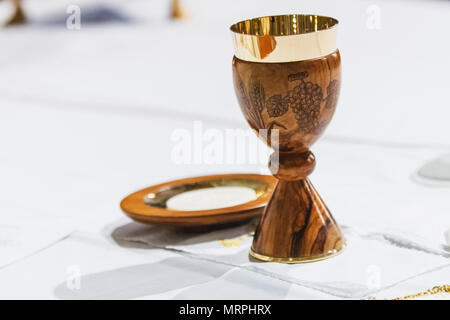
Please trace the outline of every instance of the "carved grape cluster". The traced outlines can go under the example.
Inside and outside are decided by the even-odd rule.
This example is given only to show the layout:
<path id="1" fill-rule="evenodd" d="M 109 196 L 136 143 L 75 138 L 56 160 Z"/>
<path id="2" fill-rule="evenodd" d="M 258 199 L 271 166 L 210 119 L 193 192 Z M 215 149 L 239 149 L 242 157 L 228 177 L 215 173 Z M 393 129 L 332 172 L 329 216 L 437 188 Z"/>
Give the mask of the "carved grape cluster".
<path id="1" fill-rule="evenodd" d="M 323 96 L 322 90 L 320 86 L 311 82 L 303 80 L 308 76 L 307 72 L 303 72 L 288 79 L 291 81 L 300 80 L 300 83 L 288 92 L 287 96 L 283 97 L 283 102 L 295 113 L 295 117 L 300 127 L 307 133 L 312 131 L 319 125 L 320 106 Z"/>
<path id="2" fill-rule="evenodd" d="M 318 84 L 305 80 L 309 75 L 307 71 L 288 75 L 288 82 L 297 81 L 297 85 L 288 91 L 286 95 L 278 94 L 273 95 L 266 100 L 265 92 L 264 88 L 259 80 L 252 76 L 249 78 L 247 91 L 243 82 L 239 78 L 237 89 L 240 96 L 245 106 L 244 109 L 247 119 L 253 128 L 269 128 L 269 131 L 275 125 L 285 129 L 287 128 L 281 123 L 275 121 L 265 124 L 263 113 L 265 108 L 270 118 L 275 118 L 283 116 L 291 109 L 294 114 L 297 123 L 300 129 L 306 133 L 317 132 L 322 131 L 327 123 L 319 123 L 321 108 L 321 103 L 325 100 L 325 109 L 331 109 L 335 107 L 339 92 L 339 83 L 337 79 L 330 82 L 327 88 L 327 97 L 323 100 L 323 93 L 322 89 Z"/>
<path id="3" fill-rule="evenodd" d="M 280 93 L 269 98 L 266 103 L 267 109 L 267 111 L 270 117 L 278 117 L 282 115 L 288 111 L 288 107 Z"/>

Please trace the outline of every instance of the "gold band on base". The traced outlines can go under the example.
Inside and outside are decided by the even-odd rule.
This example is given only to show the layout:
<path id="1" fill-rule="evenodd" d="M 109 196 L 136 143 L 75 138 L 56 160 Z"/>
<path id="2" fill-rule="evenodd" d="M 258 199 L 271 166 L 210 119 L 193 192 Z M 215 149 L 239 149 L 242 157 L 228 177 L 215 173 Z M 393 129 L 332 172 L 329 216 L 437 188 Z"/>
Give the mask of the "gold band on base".
<path id="1" fill-rule="evenodd" d="M 345 242 L 340 249 L 334 249 L 322 254 L 312 256 L 304 257 L 291 258 L 287 257 L 281 258 L 267 256 L 254 252 L 251 248 L 249 254 L 254 258 L 266 262 L 275 262 L 288 264 L 305 263 L 314 262 L 327 259 L 339 255 L 345 249 L 346 245 Z"/>

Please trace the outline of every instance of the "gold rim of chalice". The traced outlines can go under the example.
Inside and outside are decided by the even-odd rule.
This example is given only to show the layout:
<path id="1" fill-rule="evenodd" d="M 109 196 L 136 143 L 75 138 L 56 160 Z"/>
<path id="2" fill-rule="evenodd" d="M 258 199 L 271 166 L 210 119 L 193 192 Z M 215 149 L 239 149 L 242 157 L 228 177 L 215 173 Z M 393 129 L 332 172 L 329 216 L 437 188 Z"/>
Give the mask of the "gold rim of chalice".
<path id="1" fill-rule="evenodd" d="M 333 53 L 337 48 L 337 32 L 338 20 L 331 17 L 309 14 L 292 14 L 290 15 L 283 15 L 259 17 L 238 22 L 230 27 L 232 35 L 236 57 L 242 60 L 253 62 L 273 63 L 290 62 L 306 60 L 317 58 Z"/>

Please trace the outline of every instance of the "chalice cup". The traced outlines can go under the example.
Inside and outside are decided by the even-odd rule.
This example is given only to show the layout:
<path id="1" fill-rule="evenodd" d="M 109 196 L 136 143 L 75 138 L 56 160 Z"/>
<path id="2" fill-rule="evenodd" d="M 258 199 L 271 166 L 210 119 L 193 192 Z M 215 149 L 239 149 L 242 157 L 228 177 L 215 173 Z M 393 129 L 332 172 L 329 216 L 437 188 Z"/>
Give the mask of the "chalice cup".
<path id="1" fill-rule="evenodd" d="M 336 43 L 338 21 L 334 18 L 314 15 L 293 14 L 287 15 L 260 17 L 239 22 L 231 26 L 235 55 L 232 62 L 234 86 L 241 109 L 249 125 L 274 151 L 269 159 L 269 169 L 278 181 L 275 189 L 256 230 L 250 255 L 259 260 L 288 263 L 296 263 L 316 261 L 331 257 L 341 252 L 345 245 L 345 240 L 339 227 L 325 204 L 307 177 L 315 168 L 315 157 L 309 148 L 321 135 L 334 115 L 340 88 L 341 70 L 340 56 Z"/>

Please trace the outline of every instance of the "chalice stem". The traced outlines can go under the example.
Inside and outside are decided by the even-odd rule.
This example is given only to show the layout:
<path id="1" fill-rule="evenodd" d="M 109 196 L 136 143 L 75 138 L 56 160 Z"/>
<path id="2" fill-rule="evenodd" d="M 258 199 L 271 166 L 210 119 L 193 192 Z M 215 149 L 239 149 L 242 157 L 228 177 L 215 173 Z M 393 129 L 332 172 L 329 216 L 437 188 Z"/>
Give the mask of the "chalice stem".
<path id="1" fill-rule="evenodd" d="M 279 180 L 272 197 L 265 210 L 256 231 L 251 251 L 251 255 L 260 260 L 291 263 L 315 261 L 327 258 L 340 252 L 344 246 L 345 242 L 340 229 L 324 202 L 311 183 L 309 178 L 297 181 L 289 181 Z"/>

